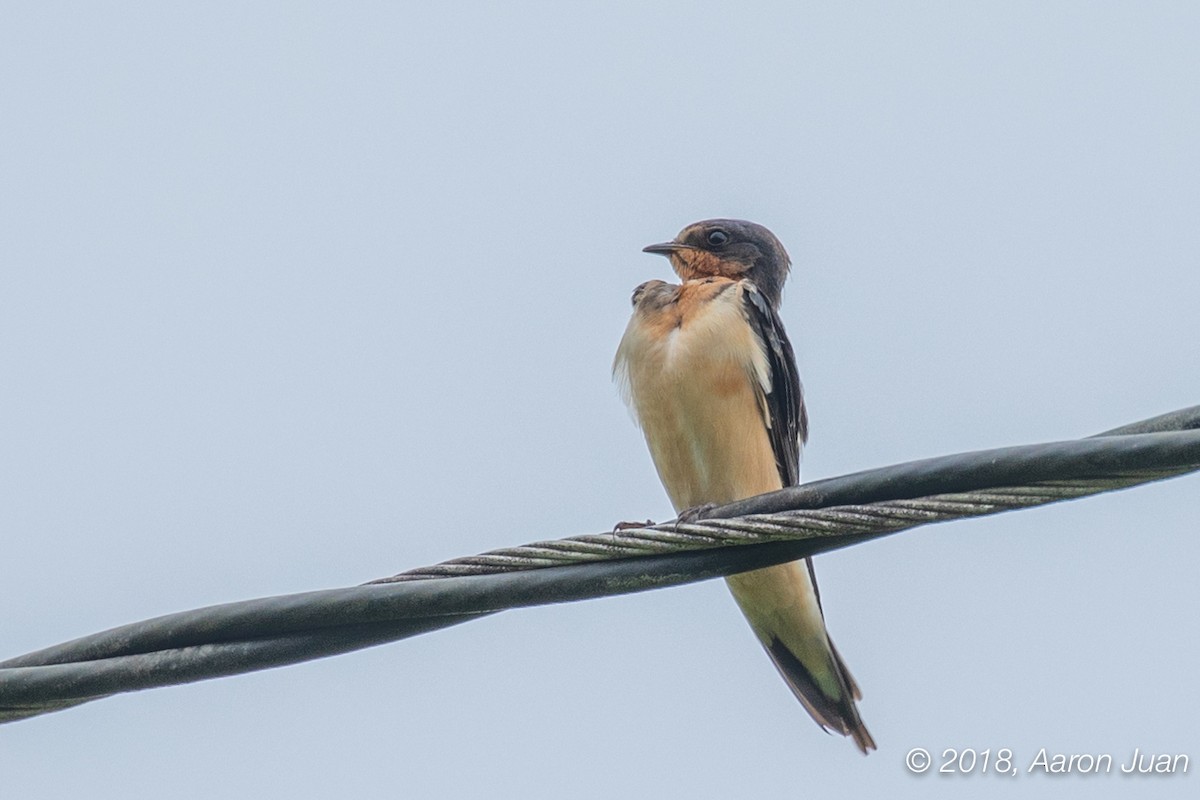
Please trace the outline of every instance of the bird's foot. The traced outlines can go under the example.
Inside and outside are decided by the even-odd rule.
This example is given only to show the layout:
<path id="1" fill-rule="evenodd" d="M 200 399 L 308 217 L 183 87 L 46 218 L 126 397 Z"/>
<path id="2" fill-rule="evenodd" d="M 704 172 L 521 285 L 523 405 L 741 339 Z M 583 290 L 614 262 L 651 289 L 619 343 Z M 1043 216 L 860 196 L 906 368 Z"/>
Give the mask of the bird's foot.
<path id="1" fill-rule="evenodd" d="M 633 529 L 637 529 L 649 527 L 655 524 L 652 520 L 648 519 L 642 522 L 634 521 L 624 521 L 616 523 L 612 529 L 614 533 L 625 530 Z"/>
<path id="2" fill-rule="evenodd" d="M 682 523 L 686 524 L 695 522 L 700 519 L 713 509 L 717 507 L 717 503 L 705 503 L 683 510 L 673 522 L 677 525 Z"/>

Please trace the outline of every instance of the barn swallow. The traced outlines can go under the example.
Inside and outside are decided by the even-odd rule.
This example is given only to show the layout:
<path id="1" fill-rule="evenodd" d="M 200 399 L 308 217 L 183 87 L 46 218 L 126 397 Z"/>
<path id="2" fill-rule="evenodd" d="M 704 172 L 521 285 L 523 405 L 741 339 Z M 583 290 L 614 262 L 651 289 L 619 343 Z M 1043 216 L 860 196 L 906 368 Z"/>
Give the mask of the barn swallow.
<path id="1" fill-rule="evenodd" d="M 683 283 L 676 285 L 653 279 L 633 290 L 633 313 L 617 351 L 613 373 L 643 431 L 656 469 L 678 515 L 698 507 L 729 502 L 799 483 L 800 449 L 807 439 L 808 421 L 794 353 L 777 311 L 791 262 L 781 242 L 765 227 L 741 220 L 715 219 L 688 225 L 673 241 L 644 247 L 644 252 L 666 256 Z M 854 703 L 862 696 L 827 633 L 811 559 L 730 575 L 726 583 L 756 635 L 794 695 L 822 727 L 851 737 L 864 754 L 876 747 Z"/>

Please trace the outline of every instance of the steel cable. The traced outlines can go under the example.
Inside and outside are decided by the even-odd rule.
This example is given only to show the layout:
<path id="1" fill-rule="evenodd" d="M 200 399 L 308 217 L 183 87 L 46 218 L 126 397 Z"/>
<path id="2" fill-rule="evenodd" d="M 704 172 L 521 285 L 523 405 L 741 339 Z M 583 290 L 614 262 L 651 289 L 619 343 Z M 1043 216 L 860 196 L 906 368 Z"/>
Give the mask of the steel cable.
<path id="1" fill-rule="evenodd" d="M 703 511 L 690 520 L 507 548 L 410 571 L 361 586 L 238 602 L 173 614 L 113 629 L 0 662 L 0 722 L 59 710 L 112 694 L 231 675 L 343 653 L 442 628 L 505 609 L 613 595 L 687 583 L 787 561 L 931 523 L 1004 512 L 1132 486 L 1200 470 L 1200 410 L 1200 405 L 1139 422 L 1088 439 L 959 454 L 882 468 L 798 486 Z"/>

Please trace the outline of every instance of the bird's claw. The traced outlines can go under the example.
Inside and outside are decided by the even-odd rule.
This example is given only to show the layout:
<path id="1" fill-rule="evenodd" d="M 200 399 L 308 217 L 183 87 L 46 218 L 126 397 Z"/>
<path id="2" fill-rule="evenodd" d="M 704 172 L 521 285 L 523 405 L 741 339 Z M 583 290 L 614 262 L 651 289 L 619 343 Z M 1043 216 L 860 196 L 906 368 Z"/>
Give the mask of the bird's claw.
<path id="1" fill-rule="evenodd" d="M 708 512 L 717 507 L 717 503 L 705 503 L 686 509 L 680 513 L 674 522 L 675 525 L 693 523 L 705 516 Z"/>
<path id="2" fill-rule="evenodd" d="M 624 521 L 616 523 L 613 528 L 614 533 L 621 531 L 632 529 L 637 529 L 649 527 L 655 524 L 652 520 L 648 519 L 642 522 L 634 521 Z"/>

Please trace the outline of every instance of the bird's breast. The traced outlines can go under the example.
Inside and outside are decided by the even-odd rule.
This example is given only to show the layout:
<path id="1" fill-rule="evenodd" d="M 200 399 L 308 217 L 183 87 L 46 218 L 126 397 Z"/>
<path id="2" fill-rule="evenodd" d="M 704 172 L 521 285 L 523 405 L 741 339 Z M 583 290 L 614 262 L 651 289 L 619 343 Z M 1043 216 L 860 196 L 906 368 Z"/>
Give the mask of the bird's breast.
<path id="1" fill-rule="evenodd" d="M 768 434 L 763 395 L 770 378 L 763 346 L 748 323 L 743 304 L 742 283 L 712 277 L 675 286 L 657 281 L 639 286 L 632 317 L 617 352 L 614 369 L 646 437 L 657 470 L 677 511 L 706 503 L 722 503 L 781 487 L 781 482 Z"/>

